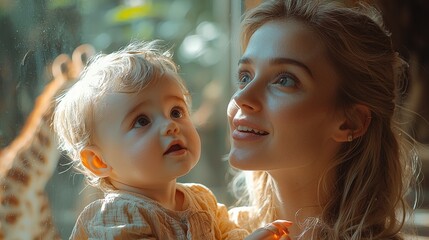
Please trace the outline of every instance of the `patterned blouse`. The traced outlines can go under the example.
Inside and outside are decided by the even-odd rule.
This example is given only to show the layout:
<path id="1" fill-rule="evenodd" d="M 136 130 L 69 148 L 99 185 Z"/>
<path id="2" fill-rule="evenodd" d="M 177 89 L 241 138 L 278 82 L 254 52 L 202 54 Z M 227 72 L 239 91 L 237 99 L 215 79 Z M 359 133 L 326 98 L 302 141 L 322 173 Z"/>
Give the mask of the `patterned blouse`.
<path id="1" fill-rule="evenodd" d="M 86 206 L 78 218 L 69 239 L 158 239 L 164 240 L 173 239 L 195 239 L 199 240 L 222 239 L 243 239 L 249 234 L 247 230 L 241 229 L 234 223 L 229 220 L 227 209 L 223 204 L 218 203 L 212 192 L 207 188 L 199 184 L 183 184 L 177 183 L 177 190 L 184 194 L 184 211 L 175 211 L 164 208 L 159 203 L 144 196 L 133 193 L 121 191 L 116 191 L 106 194 L 105 198 L 97 200 Z"/>

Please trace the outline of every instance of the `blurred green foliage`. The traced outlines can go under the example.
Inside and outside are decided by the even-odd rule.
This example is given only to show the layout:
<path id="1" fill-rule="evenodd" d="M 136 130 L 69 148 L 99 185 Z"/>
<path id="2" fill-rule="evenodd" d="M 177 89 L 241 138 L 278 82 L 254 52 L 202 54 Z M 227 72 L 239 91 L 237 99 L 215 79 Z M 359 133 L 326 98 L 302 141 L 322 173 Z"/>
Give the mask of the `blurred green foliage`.
<path id="1" fill-rule="evenodd" d="M 0 147 L 6 146 L 19 132 L 22 125 L 33 106 L 34 100 L 40 93 L 47 82 L 51 79 L 49 65 L 55 57 L 62 53 L 70 54 L 79 44 L 88 43 L 94 46 L 97 51 L 108 52 L 114 51 L 133 40 L 164 39 L 167 45 L 173 47 L 174 57 L 184 74 L 190 88 L 194 92 L 199 92 L 206 83 L 215 77 L 215 71 L 212 67 L 220 61 L 219 51 L 222 45 L 219 41 L 225 41 L 224 32 L 215 22 L 213 14 L 213 1 L 187 0 L 50 0 L 0 0 L 0 7 L 0 92 Z M 197 107 L 199 98 L 197 95 L 195 99 Z"/>

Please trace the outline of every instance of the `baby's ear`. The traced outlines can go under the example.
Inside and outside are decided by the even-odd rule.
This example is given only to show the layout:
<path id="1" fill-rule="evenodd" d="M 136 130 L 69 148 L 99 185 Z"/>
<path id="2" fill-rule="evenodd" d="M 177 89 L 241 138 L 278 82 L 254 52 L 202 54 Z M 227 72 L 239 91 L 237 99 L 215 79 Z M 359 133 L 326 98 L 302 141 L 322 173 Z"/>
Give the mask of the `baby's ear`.
<path id="1" fill-rule="evenodd" d="M 335 141 L 340 142 L 350 142 L 359 137 L 365 134 L 371 121 L 371 112 L 367 106 L 360 104 L 356 104 L 351 108 L 346 110 L 342 120 L 336 130 L 333 137 Z"/>
<path id="2" fill-rule="evenodd" d="M 81 160 L 83 165 L 94 174 L 99 177 L 103 178 L 109 176 L 112 169 L 108 164 L 104 162 L 99 151 L 97 147 L 91 146 L 92 147 L 87 147 L 82 150 L 81 150 L 80 154 Z"/>

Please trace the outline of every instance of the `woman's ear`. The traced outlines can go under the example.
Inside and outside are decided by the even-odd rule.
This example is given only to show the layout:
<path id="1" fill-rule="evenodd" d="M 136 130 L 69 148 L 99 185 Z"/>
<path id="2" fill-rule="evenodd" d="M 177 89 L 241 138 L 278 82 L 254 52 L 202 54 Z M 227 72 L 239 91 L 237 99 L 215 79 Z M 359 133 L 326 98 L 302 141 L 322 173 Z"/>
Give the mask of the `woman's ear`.
<path id="1" fill-rule="evenodd" d="M 334 134 L 333 139 L 337 142 L 352 142 L 356 138 L 363 136 L 366 132 L 371 121 L 371 112 L 367 106 L 360 104 L 356 104 L 350 109 L 346 109 L 341 121 Z"/>
<path id="2" fill-rule="evenodd" d="M 98 148 L 94 146 L 90 146 L 92 147 L 87 147 L 82 150 L 81 150 L 80 154 L 81 160 L 83 165 L 94 174 L 99 177 L 103 178 L 109 176 L 112 169 L 102 158 Z"/>

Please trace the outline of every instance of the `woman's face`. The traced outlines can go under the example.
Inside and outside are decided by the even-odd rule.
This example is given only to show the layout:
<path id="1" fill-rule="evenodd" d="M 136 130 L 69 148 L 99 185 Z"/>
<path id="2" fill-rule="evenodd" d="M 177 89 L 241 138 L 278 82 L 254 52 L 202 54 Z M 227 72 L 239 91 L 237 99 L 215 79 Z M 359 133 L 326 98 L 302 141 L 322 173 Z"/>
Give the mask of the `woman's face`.
<path id="1" fill-rule="evenodd" d="M 252 36 L 243 55 L 239 61 L 238 81 L 238 90 L 233 96 L 228 106 L 228 117 L 231 137 L 230 164 L 234 167 L 244 170 L 271 170 L 302 167 L 311 165 L 315 167 L 324 166 L 330 162 L 339 147 L 339 143 L 333 140 L 333 135 L 340 125 L 335 102 L 338 89 L 339 79 L 330 60 L 327 56 L 326 49 L 318 36 L 302 23 L 293 20 L 269 22 L 260 27 Z"/>

